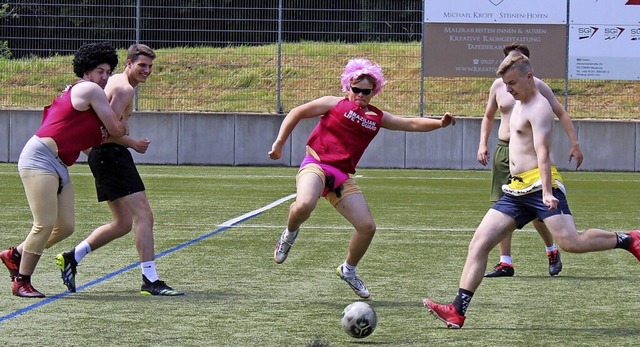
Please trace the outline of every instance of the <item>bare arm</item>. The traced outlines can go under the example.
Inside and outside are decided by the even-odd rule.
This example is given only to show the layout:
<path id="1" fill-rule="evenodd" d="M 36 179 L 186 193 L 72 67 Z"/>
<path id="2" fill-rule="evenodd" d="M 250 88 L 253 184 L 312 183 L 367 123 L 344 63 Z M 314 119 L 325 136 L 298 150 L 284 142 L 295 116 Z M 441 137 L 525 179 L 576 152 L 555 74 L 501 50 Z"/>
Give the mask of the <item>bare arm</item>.
<path id="1" fill-rule="evenodd" d="M 576 159 L 576 171 L 581 165 L 584 158 L 579 145 L 573 124 L 569 115 L 557 99 L 548 85 L 541 81 L 537 85 L 540 92 L 549 102 L 555 115 L 559 120 L 569 139 L 571 144 L 571 148 L 569 154 L 568 162 L 571 163 L 573 157 Z"/>
<path id="2" fill-rule="evenodd" d="M 325 96 L 296 107 L 291 110 L 284 119 L 282 123 L 278 134 L 272 146 L 272 148 L 268 153 L 269 158 L 276 160 L 281 158 L 284 144 L 301 119 L 317 117 L 321 116 L 328 112 L 333 107 L 344 98 L 331 96 Z"/>
<path id="3" fill-rule="evenodd" d="M 537 160 L 537 165 L 539 169 L 542 183 L 543 203 L 550 209 L 556 209 L 558 201 L 553 195 L 552 190 L 551 164 L 552 166 L 551 155 L 551 150 L 550 146 L 551 142 L 553 118 L 552 111 L 549 105 L 537 105 L 536 109 L 530 114 L 534 116 L 527 117 L 532 127 L 533 145 L 535 149 Z"/>
<path id="4" fill-rule="evenodd" d="M 115 114 L 108 101 L 107 97 L 102 88 L 96 84 L 91 82 L 84 82 L 75 85 L 71 91 L 71 101 L 74 108 L 81 111 L 93 108 L 99 118 L 109 133 L 111 137 L 120 137 L 124 135 L 126 130 L 123 124 Z"/>
<path id="5" fill-rule="evenodd" d="M 117 80 L 115 76 L 110 81 L 105 90 L 111 106 L 116 114 L 126 127 L 126 135 L 122 137 L 107 140 L 107 142 L 113 142 L 133 149 L 139 153 L 145 153 L 150 143 L 149 139 L 145 138 L 137 139 L 137 140 L 129 136 L 129 128 L 128 124 L 129 118 L 132 114 L 133 107 L 132 103 L 135 95 L 135 89 L 128 83 L 121 83 L 122 79 Z M 122 75 L 117 76 L 121 77 Z"/>
<path id="6" fill-rule="evenodd" d="M 488 139 L 490 135 L 495 118 L 495 115 L 498 110 L 498 107 L 496 95 L 496 83 L 504 83 L 501 81 L 494 81 L 490 89 L 489 97 L 485 108 L 485 112 L 481 124 L 480 137 L 477 155 L 478 162 L 484 166 L 488 164 L 490 157 L 490 152 L 488 146 Z"/>
<path id="7" fill-rule="evenodd" d="M 439 119 L 435 119 L 423 117 L 403 117 L 395 116 L 385 111 L 384 110 L 382 120 L 382 127 L 391 130 L 398 130 L 414 132 L 426 132 L 446 127 L 450 125 L 455 125 L 456 121 L 454 116 L 447 112 Z"/>

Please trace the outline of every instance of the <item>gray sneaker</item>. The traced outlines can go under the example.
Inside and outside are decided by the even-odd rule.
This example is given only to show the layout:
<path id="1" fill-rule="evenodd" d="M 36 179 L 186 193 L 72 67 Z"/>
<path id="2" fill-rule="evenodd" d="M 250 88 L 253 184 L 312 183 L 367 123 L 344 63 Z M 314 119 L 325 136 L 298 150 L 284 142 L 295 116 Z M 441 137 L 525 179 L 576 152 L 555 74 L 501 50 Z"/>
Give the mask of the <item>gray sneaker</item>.
<path id="1" fill-rule="evenodd" d="M 356 295 L 364 299 L 368 299 L 370 295 L 369 291 L 364 283 L 355 273 L 352 277 L 348 277 L 344 275 L 342 269 L 342 264 L 336 268 L 336 274 L 345 282 L 349 285 Z"/>
<path id="2" fill-rule="evenodd" d="M 552 252 L 547 252 L 548 257 L 549 261 L 549 274 L 550 276 L 554 276 L 558 275 L 561 271 L 562 269 L 562 265 L 560 253 L 557 249 Z"/>
<path id="3" fill-rule="evenodd" d="M 298 235 L 298 230 L 296 230 L 293 239 L 289 240 L 288 241 L 285 237 L 287 230 L 286 227 L 279 239 L 275 245 L 274 254 L 273 253 L 274 261 L 278 264 L 282 263 L 286 260 L 289 251 L 294 242 Z"/>

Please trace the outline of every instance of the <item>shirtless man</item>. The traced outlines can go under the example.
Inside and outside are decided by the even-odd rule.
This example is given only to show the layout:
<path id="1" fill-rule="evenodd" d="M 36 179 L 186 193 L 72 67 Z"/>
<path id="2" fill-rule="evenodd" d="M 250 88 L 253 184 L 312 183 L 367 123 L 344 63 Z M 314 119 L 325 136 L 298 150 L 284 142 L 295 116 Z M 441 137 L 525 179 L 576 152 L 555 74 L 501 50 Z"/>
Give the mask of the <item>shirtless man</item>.
<path id="1" fill-rule="evenodd" d="M 547 99 L 539 92 L 528 58 L 519 52 L 514 51 L 509 53 L 498 69 L 498 76 L 502 77 L 508 91 L 517 101 L 511 114 L 509 152 L 509 165 L 512 178 L 508 185 L 503 186 L 504 195 L 489 209 L 477 229 L 470 243 L 457 294 L 453 302 L 449 304 L 438 304 L 425 297 L 423 304 L 435 317 L 443 321 L 450 328 L 461 328 L 464 324 L 466 311 L 474 294 L 480 285 L 487 265 L 489 253 L 497 244 L 517 228 L 521 228 L 534 219 L 543 220 L 559 247 L 566 252 L 583 253 L 621 248 L 630 252 L 640 261 L 640 231 L 634 230 L 627 233 L 616 233 L 598 229 L 590 229 L 578 233 L 568 205 L 561 177 L 557 171 L 551 153 L 551 143 L 554 113 Z"/>
<path id="2" fill-rule="evenodd" d="M 492 203 L 496 202 L 502 195 L 502 185 L 508 183 L 509 177 L 509 155 L 508 146 L 510 137 L 509 130 L 510 116 L 516 101 L 507 90 L 501 78 L 497 78 L 492 84 L 483 120 L 481 126 L 481 133 L 477 157 L 478 162 L 485 166 L 489 163 L 490 153 L 488 147 L 488 140 L 494 120 L 496 112 L 500 110 L 500 123 L 498 131 L 498 143 L 494 153 L 492 165 L 492 183 L 490 197 Z M 564 108 L 558 101 L 549 86 L 538 78 L 534 78 L 538 90 L 548 101 L 564 129 L 571 143 L 571 149 L 569 153 L 569 162 L 576 158 L 576 170 L 580 167 L 583 157 L 570 117 Z M 560 254 L 549 231 L 541 221 L 535 219 L 532 223 L 545 243 L 549 266 L 549 275 L 554 276 L 559 274 L 562 269 L 562 264 Z M 486 273 L 484 277 L 492 277 L 513 276 L 515 272 L 511 255 L 511 243 L 512 235 L 510 234 L 499 243 L 500 261 L 490 272 Z M 529 58 L 529 50 L 527 46 L 518 43 L 514 43 L 504 47 L 503 51 L 506 57 L 514 49 Z"/>
<path id="3" fill-rule="evenodd" d="M 181 291 L 175 290 L 159 279 L 155 266 L 155 260 L 153 226 L 153 215 L 145 192 L 145 188 L 128 148 L 132 148 L 139 153 L 145 153 L 150 143 L 147 138 L 135 139 L 128 136 L 129 132 L 128 121 L 133 111 L 133 102 L 136 88 L 140 83 L 144 83 L 152 71 L 153 61 L 157 55 L 148 46 L 141 44 L 133 44 L 127 51 L 127 64 L 124 72 L 111 77 L 105 89 L 106 94 L 115 113 L 120 116 L 127 129 L 127 135 L 117 140 L 107 141 L 91 150 L 88 157 L 88 162 L 95 179 L 98 201 L 107 201 L 114 219 L 111 223 L 98 227 L 89 236 L 70 251 L 57 255 L 56 261 L 61 270 L 63 282 L 72 293 L 76 291 L 75 278 L 77 265 L 87 254 L 130 232 L 135 224 L 135 239 L 141 265 L 142 275 L 141 295 L 162 295 L 167 296 L 184 295 Z"/>

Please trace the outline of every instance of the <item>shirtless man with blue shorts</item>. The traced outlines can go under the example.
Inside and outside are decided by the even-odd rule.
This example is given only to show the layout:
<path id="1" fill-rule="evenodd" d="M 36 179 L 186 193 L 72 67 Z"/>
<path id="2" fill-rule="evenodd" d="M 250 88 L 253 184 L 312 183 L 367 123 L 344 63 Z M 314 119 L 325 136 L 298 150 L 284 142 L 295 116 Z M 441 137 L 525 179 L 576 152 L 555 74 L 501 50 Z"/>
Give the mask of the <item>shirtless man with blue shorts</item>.
<path id="1" fill-rule="evenodd" d="M 511 51 L 497 70 L 506 86 L 507 90 L 517 101 L 512 112 L 510 125 L 509 164 L 511 175 L 510 183 L 503 186 L 504 195 L 487 212 L 476 230 L 468 248 L 468 253 L 460 281 L 458 292 L 452 304 L 438 304 L 425 297 L 423 301 L 425 307 L 437 318 L 443 321 L 450 328 L 461 328 L 466 318 L 466 312 L 472 298 L 481 283 L 487 264 L 490 251 L 502 240 L 516 229 L 521 228 L 536 218 L 543 221 L 562 250 L 573 253 L 584 253 L 621 248 L 627 250 L 640 260 L 640 231 L 634 230 L 627 233 L 619 233 L 596 229 L 578 232 L 567 202 L 561 176 L 557 172 L 551 153 L 551 143 L 554 115 L 552 108 L 546 98 L 537 89 L 532 69 L 528 59 L 521 52 Z"/>

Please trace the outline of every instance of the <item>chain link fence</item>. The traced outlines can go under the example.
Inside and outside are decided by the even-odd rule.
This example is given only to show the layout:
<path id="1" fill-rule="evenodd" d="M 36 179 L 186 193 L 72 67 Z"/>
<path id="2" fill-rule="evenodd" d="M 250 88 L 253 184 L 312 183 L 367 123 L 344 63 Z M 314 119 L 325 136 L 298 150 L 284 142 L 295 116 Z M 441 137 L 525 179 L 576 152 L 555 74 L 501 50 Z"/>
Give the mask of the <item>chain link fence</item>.
<path id="1" fill-rule="evenodd" d="M 54 0 L 50 1 L 7 1 L 0 12 L 0 108 L 40 109 L 74 79 L 71 62 L 75 50 L 85 42 L 110 41 L 119 51 L 121 62 L 116 72 L 122 71 L 126 48 L 136 41 L 153 47 L 157 54 L 151 78 L 140 87 L 137 110 L 145 111 L 283 113 L 300 104 L 323 95 L 341 95 L 340 74 L 349 58 L 366 57 L 381 65 L 388 81 L 382 93 L 373 100 L 377 106 L 399 115 L 428 115 L 451 111 L 459 115 L 479 116 L 483 114 L 492 78 L 435 78 L 422 76 L 422 34 L 423 0 L 355 0 L 346 2 L 302 0 L 298 1 L 282 0 L 154 1 L 128 0 L 114 2 L 109 0 L 85 1 Z M 640 88 L 635 81 L 547 80 L 574 118 L 634 118 L 640 110 L 636 97 Z M 535 67 L 535 51 L 531 57 Z"/>

